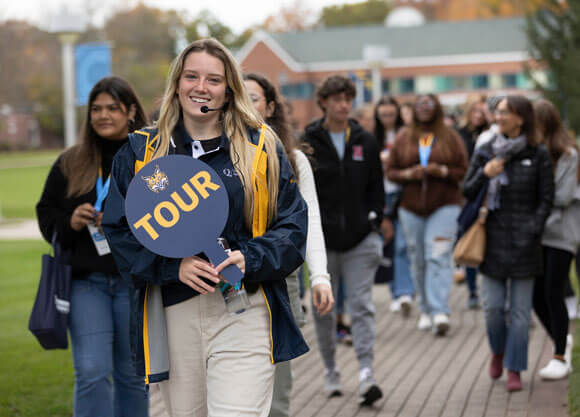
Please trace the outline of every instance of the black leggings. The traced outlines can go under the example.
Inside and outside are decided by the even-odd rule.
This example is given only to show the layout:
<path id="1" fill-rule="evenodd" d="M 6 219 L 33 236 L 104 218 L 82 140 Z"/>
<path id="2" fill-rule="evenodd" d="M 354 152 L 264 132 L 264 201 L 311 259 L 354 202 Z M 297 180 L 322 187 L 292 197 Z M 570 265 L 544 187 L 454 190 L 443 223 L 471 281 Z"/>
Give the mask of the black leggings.
<path id="1" fill-rule="evenodd" d="M 543 246 L 544 264 L 544 272 L 543 276 L 537 277 L 534 285 L 533 302 L 534 310 L 545 328 L 554 342 L 556 355 L 564 355 L 566 346 L 566 340 L 569 328 L 569 320 L 568 313 L 565 302 L 565 294 L 566 284 L 569 279 L 569 274 L 571 262 L 573 258 L 573 254 L 559 249 Z"/>

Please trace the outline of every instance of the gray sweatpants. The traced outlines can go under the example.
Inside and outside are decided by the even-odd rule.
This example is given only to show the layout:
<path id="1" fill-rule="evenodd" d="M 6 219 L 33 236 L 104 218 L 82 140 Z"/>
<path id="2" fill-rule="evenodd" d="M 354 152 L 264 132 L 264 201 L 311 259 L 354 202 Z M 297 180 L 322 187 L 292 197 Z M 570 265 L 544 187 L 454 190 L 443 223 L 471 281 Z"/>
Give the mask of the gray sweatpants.
<path id="1" fill-rule="evenodd" d="M 347 300 L 351 316 L 351 328 L 355 352 L 359 363 L 359 369 L 368 368 L 372 369 L 374 352 L 375 326 L 375 311 L 372 300 L 372 289 L 375 275 L 382 253 L 382 241 L 378 233 L 372 231 L 356 247 L 344 252 L 339 252 L 327 250 L 328 266 L 328 271 L 331 277 L 332 286 L 335 300 L 337 297 L 339 278 L 343 277 L 346 288 Z M 322 317 L 313 309 L 316 332 L 319 349 L 326 369 L 331 370 L 336 368 L 335 356 L 336 346 L 336 310 L 334 306 L 331 312 Z"/>

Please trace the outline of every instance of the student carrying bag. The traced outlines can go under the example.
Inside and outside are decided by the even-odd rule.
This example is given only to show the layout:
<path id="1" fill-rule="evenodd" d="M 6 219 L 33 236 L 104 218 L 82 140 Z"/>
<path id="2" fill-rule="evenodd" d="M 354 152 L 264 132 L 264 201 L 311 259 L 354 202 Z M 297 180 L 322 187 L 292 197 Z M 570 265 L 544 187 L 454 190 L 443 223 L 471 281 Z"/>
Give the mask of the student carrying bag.
<path id="1" fill-rule="evenodd" d="M 456 264 L 476 268 L 482 263 L 485 255 L 486 239 L 486 234 L 485 225 L 487 214 L 486 202 L 485 199 L 483 205 L 480 207 L 478 216 L 472 224 L 467 230 L 459 239 L 456 244 L 453 253 L 453 259 Z"/>
<path id="2" fill-rule="evenodd" d="M 44 349 L 67 349 L 68 345 L 67 332 L 68 315 L 70 307 L 71 266 L 65 263 L 61 247 L 54 232 L 52 240 L 54 256 L 45 253 L 42 257 L 42 270 L 36 297 L 30 317 L 28 327 Z"/>

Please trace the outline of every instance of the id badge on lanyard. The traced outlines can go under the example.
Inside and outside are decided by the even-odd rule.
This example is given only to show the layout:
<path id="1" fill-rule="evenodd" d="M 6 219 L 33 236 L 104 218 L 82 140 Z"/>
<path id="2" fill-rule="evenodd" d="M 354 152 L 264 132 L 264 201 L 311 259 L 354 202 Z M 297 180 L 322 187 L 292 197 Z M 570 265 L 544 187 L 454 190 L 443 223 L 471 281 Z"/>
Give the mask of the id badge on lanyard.
<path id="1" fill-rule="evenodd" d="M 99 256 L 103 256 L 111 253 L 111 251 L 105 236 L 102 232 L 100 228 L 98 228 L 94 222 L 90 222 L 87 227 L 96 249 Z M 110 175 L 104 183 L 103 182 L 101 171 L 96 183 L 97 193 L 97 200 L 94 206 L 96 212 L 99 213 L 102 211 L 102 204 L 108 193 L 110 182 Z"/>
<path id="2" fill-rule="evenodd" d="M 434 141 L 434 137 L 433 133 L 428 135 L 424 136 L 419 139 L 419 150 L 420 164 L 424 167 L 428 165 L 428 163 Z"/>

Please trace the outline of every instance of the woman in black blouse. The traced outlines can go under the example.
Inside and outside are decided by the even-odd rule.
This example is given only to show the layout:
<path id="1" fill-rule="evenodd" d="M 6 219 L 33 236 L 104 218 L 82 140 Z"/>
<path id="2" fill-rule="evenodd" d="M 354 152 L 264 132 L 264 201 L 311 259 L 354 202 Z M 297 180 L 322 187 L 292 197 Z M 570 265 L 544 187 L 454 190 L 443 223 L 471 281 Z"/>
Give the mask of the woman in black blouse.
<path id="1" fill-rule="evenodd" d="M 46 240 L 50 242 L 54 234 L 64 249 L 69 249 L 73 276 L 69 322 L 75 374 L 74 401 L 74 417 L 105 416 L 148 416 L 147 396 L 143 379 L 137 376 L 131 357 L 129 334 L 130 304 L 130 283 L 122 281 L 101 229 L 102 207 L 108 192 L 109 175 L 115 153 L 126 143 L 129 132 L 146 125 L 146 117 L 138 98 L 129 84 L 119 77 L 108 77 L 99 81 L 90 93 L 86 117 L 81 133 L 80 143 L 63 152 L 53 166 L 47 178 L 41 198 L 36 207 L 40 230 Z"/>

